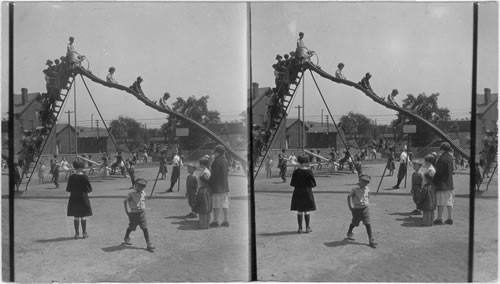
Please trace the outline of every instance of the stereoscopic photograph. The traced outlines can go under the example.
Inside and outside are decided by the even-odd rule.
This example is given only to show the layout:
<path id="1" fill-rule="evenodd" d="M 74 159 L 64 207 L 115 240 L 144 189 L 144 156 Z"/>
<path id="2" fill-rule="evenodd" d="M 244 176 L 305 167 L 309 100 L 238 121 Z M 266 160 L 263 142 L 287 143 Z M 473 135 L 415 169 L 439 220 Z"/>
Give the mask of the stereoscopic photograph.
<path id="1" fill-rule="evenodd" d="M 98 2 L 76 1 L 16 2 L 2 2 L 2 281 L 28 283 L 122 282 L 126 283 L 177 282 L 493 282 L 498 280 L 498 182 L 497 157 L 498 115 L 498 2 L 284 2 Z"/>
<path id="2" fill-rule="evenodd" d="M 12 263 L 15 282 L 193 282 L 250 281 L 248 211 L 246 99 L 247 39 L 246 3 L 60 2 L 17 2 L 3 5 L 11 22 L 11 101 L 2 98 L 2 113 L 13 111 L 13 152 L 5 153 L 14 157 L 15 186 L 9 190 L 8 180 L 3 179 L 3 195 L 14 197 L 13 254 Z M 8 244 L 7 236 L 3 236 L 4 244 Z M 5 197 L 4 208 L 9 208 Z"/>

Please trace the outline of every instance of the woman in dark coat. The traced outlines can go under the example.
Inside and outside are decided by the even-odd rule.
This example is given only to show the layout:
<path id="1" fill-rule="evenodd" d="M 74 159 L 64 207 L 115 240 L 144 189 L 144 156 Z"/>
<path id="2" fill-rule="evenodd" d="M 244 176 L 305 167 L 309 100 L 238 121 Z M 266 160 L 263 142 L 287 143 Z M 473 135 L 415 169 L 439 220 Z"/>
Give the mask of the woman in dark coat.
<path id="1" fill-rule="evenodd" d="M 86 231 L 86 216 L 92 216 L 92 211 L 90 202 L 88 197 L 88 193 L 92 192 L 92 188 L 88 178 L 83 172 L 84 163 L 80 161 L 74 161 L 73 166 L 76 172 L 69 177 L 67 185 L 66 191 L 71 193 L 68 201 L 67 216 L 74 216 L 75 239 L 79 238 L 79 222 L 81 218 L 83 238 L 88 238 L 88 235 Z"/>
<path id="2" fill-rule="evenodd" d="M 308 156 L 299 156 L 298 161 L 300 165 L 293 173 L 290 185 L 294 187 L 294 191 L 292 196 L 291 207 L 291 211 L 298 211 L 297 216 L 298 226 L 298 233 L 303 233 L 302 224 L 302 220 L 304 215 L 306 226 L 306 233 L 312 232 L 310 225 L 310 217 L 309 212 L 316 210 L 315 200 L 313 195 L 312 188 L 316 186 L 316 182 L 312 170 L 308 166 Z"/>

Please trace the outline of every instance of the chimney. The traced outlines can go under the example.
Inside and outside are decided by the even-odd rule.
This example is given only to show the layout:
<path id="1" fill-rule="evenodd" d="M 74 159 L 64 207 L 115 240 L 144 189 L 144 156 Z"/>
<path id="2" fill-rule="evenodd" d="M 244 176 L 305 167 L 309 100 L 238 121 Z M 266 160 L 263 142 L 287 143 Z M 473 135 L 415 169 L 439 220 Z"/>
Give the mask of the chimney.
<path id="1" fill-rule="evenodd" d="M 484 91 L 484 104 L 487 105 L 490 103 L 491 99 L 491 89 L 489 88 L 485 88 Z"/>
<path id="2" fill-rule="evenodd" d="M 28 89 L 26 88 L 21 88 L 21 105 L 25 105 L 27 103 L 28 99 Z"/>
<path id="3" fill-rule="evenodd" d="M 256 99 L 257 95 L 258 92 L 259 84 L 255 82 L 253 82 L 252 85 L 252 99 Z"/>

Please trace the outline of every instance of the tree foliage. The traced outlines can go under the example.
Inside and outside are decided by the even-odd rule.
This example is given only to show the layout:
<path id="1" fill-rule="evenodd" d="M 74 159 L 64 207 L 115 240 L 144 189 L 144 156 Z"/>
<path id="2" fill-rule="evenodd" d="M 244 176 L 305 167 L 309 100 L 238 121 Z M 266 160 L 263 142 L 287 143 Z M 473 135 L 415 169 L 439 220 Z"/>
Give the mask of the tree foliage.
<path id="1" fill-rule="evenodd" d="M 124 144 L 131 150 L 133 150 L 140 146 L 144 144 L 144 140 L 146 129 L 142 128 L 140 123 L 134 119 L 129 117 L 123 116 L 119 116 L 118 119 L 112 120 L 109 126 L 110 130 L 113 136 L 118 139 L 118 144 Z"/>
<path id="2" fill-rule="evenodd" d="M 172 110 L 180 113 L 200 123 L 206 127 L 211 124 L 220 123 L 220 115 L 218 111 L 210 110 L 208 108 L 208 103 L 209 95 L 198 98 L 191 96 L 186 99 L 179 97 L 177 97 L 175 102 L 172 105 Z M 167 141 L 170 143 L 174 143 L 175 139 L 175 128 L 189 128 L 189 137 L 184 137 L 180 138 L 183 147 L 187 147 L 189 148 L 198 146 L 206 142 L 208 138 L 202 131 L 197 128 L 190 127 L 189 123 L 179 119 L 171 118 L 165 123 L 162 125 L 160 129 L 167 137 Z"/>
<path id="3" fill-rule="evenodd" d="M 353 138 L 359 146 L 363 146 L 372 141 L 373 139 L 374 130 L 376 130 L 376 127 L 369 118 L 362 114 L 358 113 L 349 112 L 347 115 L 343 115 L 340 119 L 340 127 L 345 134 L 349 137 Z"/>
<path id="4" fill-rule="evenodd" d="M 440 108 L 438 105 L 438 101 L 439 93 L 434 93 L 428 96 L 424 93 L 422 93 L 417 96 L 408 93 L 407 97 L 403 101 L 402 107 L 412 112 L 417 114 L 426 120 L 434 124 L 438 124 L 451 119 L 448 108 Z M 412 135 L 413 146 L 424 146 L 430 143 L 436 136 L 426 124 L 409 117 L 401 113 L 398 113 L 397 118 L 391 122 L 391 126 L 398 128 L 399 137 L 403 136 L 402 129 L 405 124 L 413 124 L 417 126 L 417 133 Z"/>

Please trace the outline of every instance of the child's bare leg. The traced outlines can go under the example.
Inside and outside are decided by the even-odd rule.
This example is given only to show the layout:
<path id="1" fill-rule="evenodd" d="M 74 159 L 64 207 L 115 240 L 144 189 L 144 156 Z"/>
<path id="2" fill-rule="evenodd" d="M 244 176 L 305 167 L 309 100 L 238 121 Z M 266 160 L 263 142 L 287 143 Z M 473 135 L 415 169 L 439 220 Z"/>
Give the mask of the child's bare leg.
<path id="1" fill-rule="evenodd" d="M 374 248 L 376 247 L 376 242 L 375 244 L 374 239 L 372 233 L 371 224 L 365 224 L 365 225 L 367 232 L 369 240 L 369 245 Z"/>
<path id="2" fill-rule="evenodd" d="M 453 223 L 453 206 L 447 206 L 447 209 L 448 217 L 445 223 L 448 224 L 452 225 Z"/>
<path id="3" fill-rule="evenodd" d="M 312 232 L 312 231 L 309 225 L 310 223 L 310 216 L 309 212 L 305 212 L 304 214 L 306 227 L 306 233 Z"/>
<path id="4" fill-rule="evenodd" d="M 228 223 L 228 208 L 223 208 L 222 210 L 223 212 L 224 222 Z"/>
<path id="5" fill-rule="evenodd" d="M 211 224 L 215 225 L 216 223 L 218 226 L 219 214 L 219 210 L 221 209 L 217 208 L 214 208 L 213 211 L 213 222 Z"/>
<path id="6" fill-rule="evenodd" d="M 355 226 L 351 223 L 349 226 L 348 232 L 347 234 L 347 238 L 351 240 L 354 240 L 353 235 L 353 230 Z"/>
<path id="7" fill-rule="evenodd" d="M 442 220 L 442 216 L 444 208 L 444 206 L 437 206 L 437 220 Z"/>
<path id="8" fill-rule="evenodd" d="M 87 235 L 86 228 L 87 222 L 86 217 L 82 217 L 81 220 L 81 224 L 82 228 L 83 238 L 88 238 L 88 233 Z"/>
<path id="9" fill-rule="evenodd" d="M 298 229 L 298 233 L 302 233 L 303 232 L 302 225 L 303 216 L 303 212 L 298 211 L 297 214 Z"/>
<path id="10" fill-rule="evenodd" d="M 75 234 L 74 238 L 77 239 L 79 236 L 79 217 L 74 217 L 74 224 Z"/>

